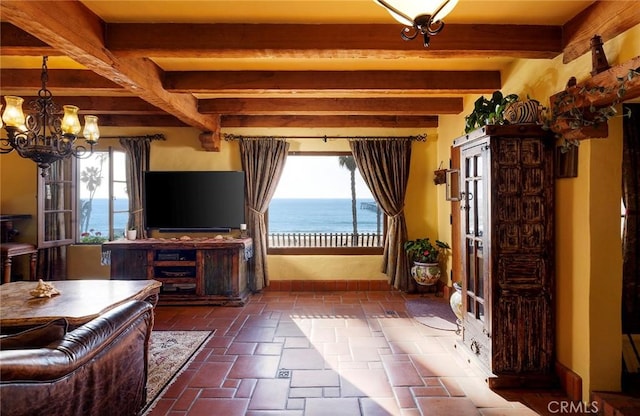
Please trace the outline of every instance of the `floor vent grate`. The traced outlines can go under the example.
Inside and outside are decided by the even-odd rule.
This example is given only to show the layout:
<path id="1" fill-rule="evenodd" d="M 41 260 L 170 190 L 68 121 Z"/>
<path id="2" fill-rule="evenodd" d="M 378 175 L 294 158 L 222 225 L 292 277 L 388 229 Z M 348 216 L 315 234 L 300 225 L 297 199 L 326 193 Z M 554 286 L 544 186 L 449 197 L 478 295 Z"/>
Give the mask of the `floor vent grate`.
<path id="1" fill-rule="evenodd" d="M 280 369 L 277 374 L 277 378 L 282 379 L 287 379 L 291 377 L 291 371 L 286 369 Z"/>

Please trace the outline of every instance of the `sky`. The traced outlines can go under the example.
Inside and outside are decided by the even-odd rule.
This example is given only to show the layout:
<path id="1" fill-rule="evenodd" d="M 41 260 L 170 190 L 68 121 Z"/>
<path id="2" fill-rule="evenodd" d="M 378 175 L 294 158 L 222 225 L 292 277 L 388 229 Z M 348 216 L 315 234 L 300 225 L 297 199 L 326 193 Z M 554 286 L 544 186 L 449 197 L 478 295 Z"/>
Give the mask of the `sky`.
<path id="1" fill-rule="evenodd" d="M 285 170 L 279 183 L 274 198 L 351 198 L 350 171 L 344 167 L 340 167 L 337 158 L 328 158 L 324 156 L 290 156 L 286 158 Z M 362 198 L 373 199 L 367 186 L 358 173 L 356 177 L 356 195 L 358 199 Z"/>

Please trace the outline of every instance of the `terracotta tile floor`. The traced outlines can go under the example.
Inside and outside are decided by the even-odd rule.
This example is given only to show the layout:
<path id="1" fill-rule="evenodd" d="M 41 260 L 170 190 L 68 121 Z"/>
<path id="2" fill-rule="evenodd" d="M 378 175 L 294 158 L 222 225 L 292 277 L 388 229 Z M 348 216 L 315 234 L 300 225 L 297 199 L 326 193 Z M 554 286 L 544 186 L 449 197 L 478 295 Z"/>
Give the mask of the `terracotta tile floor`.
<path id="1" fill-rule="evenodd" d="M 460 338 L 454 332 L 432 329 L 408 317 L 405 307 L 405 299 L 419 296 L 384 291 L 358 292 L 266 292 L 252 296 L 245 307 L 185 306 L 157 306 L 156 311 L 155 330 L 194 330 L 215 329 L 215 335 L 157 403 L 150 415 L 229 416 L 273 416 L 484 415 L 524 416 L 548 413 L 545 408 L 551 400 L 564 400 L 558 393 L 537 391 L 512 394 L 508 400 L 488 388 L 481 370 L 458 349 L 455 342 Z M 445 302 L 432 295 L 423 295 L 424 301 Z M 532 410 L 525 403 L 542 409 Z"/>

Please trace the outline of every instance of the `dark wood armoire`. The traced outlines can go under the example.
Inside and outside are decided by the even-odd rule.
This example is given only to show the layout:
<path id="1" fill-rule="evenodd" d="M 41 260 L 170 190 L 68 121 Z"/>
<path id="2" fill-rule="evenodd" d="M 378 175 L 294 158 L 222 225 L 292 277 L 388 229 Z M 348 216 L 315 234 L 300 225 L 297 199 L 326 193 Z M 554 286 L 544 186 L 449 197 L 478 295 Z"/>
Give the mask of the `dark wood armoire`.
<path id="1" fill-rule="evenodd" d="M 502 126 L 485 126 L 455 140 L 452 149 L 454 163 L 459 163 L 460 201 L 452 206 L 460 211 L 453 216 L 456 245 L 460 250 L 460 266 L 456 268 L 459 275 L 453 278 L 462 282 L 464 318 L 463 323 L 462 348 L 471 353 L 488 372 L 491 387 L 546 386 L 554 383 L 555 344 L 554 287 L 554 136 L 535 124 Z"/>

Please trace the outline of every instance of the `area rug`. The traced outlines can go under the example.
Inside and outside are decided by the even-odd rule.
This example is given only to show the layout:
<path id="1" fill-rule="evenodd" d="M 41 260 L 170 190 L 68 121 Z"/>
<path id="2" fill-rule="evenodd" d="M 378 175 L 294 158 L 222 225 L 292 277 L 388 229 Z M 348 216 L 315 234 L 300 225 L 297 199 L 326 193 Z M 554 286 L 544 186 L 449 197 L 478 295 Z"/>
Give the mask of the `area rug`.
<path id="1" fill-rule="evenodd" d="M 149 361 L 147 387 L 147 401 L 144 412 L 151 410 L 161 395 L 196 356 L 212 335 L 214 331 L 152 331 L 149 352 Z"/>
<path id="2" fill-rule="evenodd" d="M 456 331 L 458 328 L 456 324 L 456 317 L 451 308 L 448 302 L 443 299 L 441 300 L 421 298 L 419 299 L 412 299 L 405 302 L 407 313 L 423 325 L 436 329 L 448 331 Z"/>

